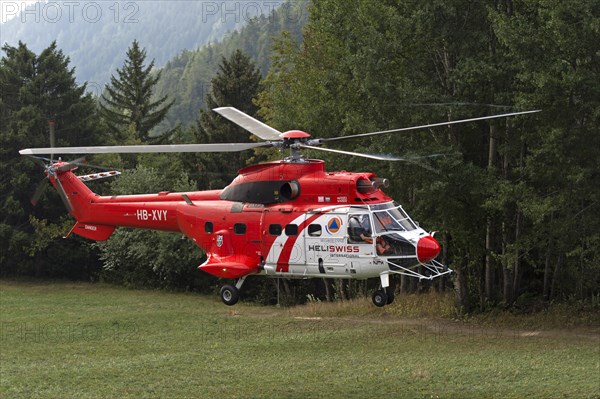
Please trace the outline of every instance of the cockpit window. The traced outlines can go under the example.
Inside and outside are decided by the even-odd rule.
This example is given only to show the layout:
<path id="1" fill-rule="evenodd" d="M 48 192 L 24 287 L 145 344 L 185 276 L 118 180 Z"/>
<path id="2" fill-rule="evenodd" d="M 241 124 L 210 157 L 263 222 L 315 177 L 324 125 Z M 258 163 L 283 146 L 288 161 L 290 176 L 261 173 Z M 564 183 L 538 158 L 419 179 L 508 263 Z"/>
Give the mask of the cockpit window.
<path id="1" fill-rule="evenodd" d="M 383 211 L 381 212 L 374 212 L 373 216 L 375 224 L 375 229 L 377 233 L 392 231 L 406 231 L 391 215 L 388 211 Z"/>
<path id="2" fill-rule="evenodd" d="M 416 229 L 416 226 L 400 206 L 395 203 L 392 206 L 391 202 L 386 204 L 380 204 L 372 206 L 371 209 L 373 212 L 373 218 L 375 225 L 375 229 L 377 233 L 396 231 L 408 231 Z"/>
<path id="3" fill-rule="evenodd" d="M 387 203 L 371 205 L 369 208 L 373 211 L 377 211 L 384 210 L 392 208 L 399 206 L 396 202 L 393 203 L 389 202 Z"/>

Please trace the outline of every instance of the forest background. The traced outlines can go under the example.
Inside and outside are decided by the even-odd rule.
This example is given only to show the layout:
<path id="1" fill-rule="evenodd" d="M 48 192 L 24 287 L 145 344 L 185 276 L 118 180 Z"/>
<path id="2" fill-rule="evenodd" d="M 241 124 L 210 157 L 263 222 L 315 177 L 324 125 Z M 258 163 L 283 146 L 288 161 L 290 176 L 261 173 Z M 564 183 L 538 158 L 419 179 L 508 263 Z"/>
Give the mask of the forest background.
<path id="1" fill-rule="evenodd" d="M 0 275 L 57 279 L 103 280 L 129 286 L 213 292 L 219 281 L 195 269 L 203 260 L 202 251 L 178 235 L 120 228 L 107 243 L 93 243 L 77 237 L 62 239 L 74 222 L 66 213 L 58 195 L 50 189 L 34 208 L 29 201 L 43 175 L 36 164 L 17 154 L 21 148 L 49 146 L 49 121 L 55 122 L 57 146 L 147 143 L 235 142 L 250 141 L 248 134 L 215 117 L 209 110 L 215 106 L 236 106 L 280 130 L 302 129 L 317 137 L 329 137 L 522 110 L 541 109 L 539 113 L 516 118 L 435 129 L 346 144 L 341 150 L 406 155 L 446 154 L 442 157 L 408 163 L 389 163 L 318 154 L 331 170 L 373 171 L 393 182 L 387 193 L 399 201 L 422 226 L 435 231 L 444 249 L 440 259 L 456 272 L 431 284 L 407 278 L 397 282 L 401 293 L 455 290 L 457 312 L 472 312 L 498 307 L 516 308 L 567 300 L 600 307 L 600 209 L 600 1 L 471 1 L 463 0 L 422 2 L 317 0 L 288 2 L 266 14 L 250 18 L 243 24 L 233 23 L 222 39 L 176 55 L 160 68 L 154 67 L 149 36 L 138 37 L 140 61 L 147 67 L 144 79 L 154 82 L 144 100 L 169 109 L 147 136 L 141 134 L 134 119 L 112 130 L 102 83 L 77 83 L 79 66 L 60 49 L 60 34 L 51 45 L 34 52 L 28 42 L 4 44 L 0 68 L 0 162 L 4 173 L 0 182 Z M 199 190 L 226 186 L 241 166 L 278 157 L 277 153 L 258 151 L 235 156 L 207 155 L 95 156 L 88 161 L 124 171 L 117 180 L 91 183 L 91 189 L 101 194 Z M 300 303 L 312 298 L 342 300 L 358 296 L 375 287 L 340 280 L 329 288 L 321 280 L 285 282 L 288 302 Z M 131 54 L 106 50 L 87 59 L 100 66 L 104 57 L 127 60 L 108 69 L 114 79 L 126 79 Z M 189 31 L 199 19 L 180 17 L 159 24 L 163 46 L 177 46 L 168 33 L 185 25 Z M 245 296 L 269 304 L 275 289 L 272 281 L 255 279 Z M 94 48 L 94 40 L 81 35 L 80 47 Z M 211 26 L 228 25 L 221 16 Z M 116 82 L 106 79 L 109 89 Z"/>

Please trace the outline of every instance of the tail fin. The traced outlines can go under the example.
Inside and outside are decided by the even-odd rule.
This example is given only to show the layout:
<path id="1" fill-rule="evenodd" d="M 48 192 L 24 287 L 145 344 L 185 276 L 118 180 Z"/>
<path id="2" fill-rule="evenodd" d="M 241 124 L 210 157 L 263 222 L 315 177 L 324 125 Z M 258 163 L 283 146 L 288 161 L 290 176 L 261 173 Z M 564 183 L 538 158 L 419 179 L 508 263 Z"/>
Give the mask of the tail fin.
<path id="1" fill-rule="evenodd" d="M 90 199 L 96 195 L 82 182 L 72 173 L 71 169 L 64 171 L 57 171 L 55 175 L 50 175 L 50 180 L 61 196 L 64 195 L 70 206 L 70 211 L 77 220 L 84 218 Z"/>
<path id="2" fill-rule="evenodd" d="M 77 176 L 72 173 L 71 169 L 63 171 L 57 171 L 56 175 L 51 177 L 51 182 L 68 203 L 69 212 L 78 220 L 66 237 L 73 233 L 95 241 L 103 241 L 108 239 L 117 227 L 85 222 L 87 220 L 92 220 L 91 209 L 90 204 L 97 195 L 90 190 Z"/>

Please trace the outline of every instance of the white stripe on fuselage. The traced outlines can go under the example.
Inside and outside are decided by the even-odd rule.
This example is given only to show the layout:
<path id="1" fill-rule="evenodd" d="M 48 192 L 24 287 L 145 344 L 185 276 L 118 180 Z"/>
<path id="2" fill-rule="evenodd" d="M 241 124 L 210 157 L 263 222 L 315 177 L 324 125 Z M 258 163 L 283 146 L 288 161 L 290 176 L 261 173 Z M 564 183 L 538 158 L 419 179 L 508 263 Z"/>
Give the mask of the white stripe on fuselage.
<path id="1" fill-rule="evenodd" d="M 287 242 L 292 237 L 282 234 L 276 238 L 269 251 L 267 258 L 267 263 L 277 264 Z M 326 213 L 317 218 L 314 223 L 318 221 L 333 210 L 341 210 L 346 209 L 348 212 L 350 208 L 347 206 L 338 206 L 330 206 L 316 209 L 302 214 L 292 221 L 290 224 L 300 225 L 308 218 L 312 215 L 320 213 Z M 303 240 L 304 230 L 307 226 L 304 226 L 303 230 L 298 231 L 298 236 L 293 236 L 296 241 L 301 237 Z M 306 258 L 304 255 L 304 261 Z"/>

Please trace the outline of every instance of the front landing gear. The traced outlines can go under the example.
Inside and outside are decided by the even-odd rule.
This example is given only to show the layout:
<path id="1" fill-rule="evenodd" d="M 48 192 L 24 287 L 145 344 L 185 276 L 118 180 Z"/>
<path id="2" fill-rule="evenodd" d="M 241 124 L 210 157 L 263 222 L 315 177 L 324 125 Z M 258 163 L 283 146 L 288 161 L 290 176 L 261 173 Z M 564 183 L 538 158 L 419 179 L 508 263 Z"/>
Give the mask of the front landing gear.
<path id="1" fill-rule="evenodd" d="M 395 298 L 394 292 L 392 287 L 386 287 L 388 288 L 378 290 L 373 293 L 372 300 L 375 305 L 379 307 L 383 307 L 383 306 L 392 304 Z"/>
<path id="2" fill-rule="evenodd" d="M 374 292 L 372 298 L 373 303 L 378 307 L 382 307 L 389 304 L 393 303 L 394 299 L 394 292 L 395 284 L 390 285 L 389 274 L 385 273 L 380 274 L 381 284 L 381 288 Z"/>
<path id="3" fill-rule="evenodd" d="M 381 289 L 374 292 L 372 298 L 373 303 L 378 307 L 382 307 L 386 305 L 388 300 L 387 293 L 383 290 Z"/>
<path id="4" fill-rule="evenodd" d="M 233 306 L 238 302 L 239 298 L 239 290 L 242 286 L 246 277 L 247 276 L 243 276 L 236 282 L 235 286 L 229 285 L 225 285 L 221 288 L 220 292 L 220 296 L 223 303 L 229 306 Z"/>

